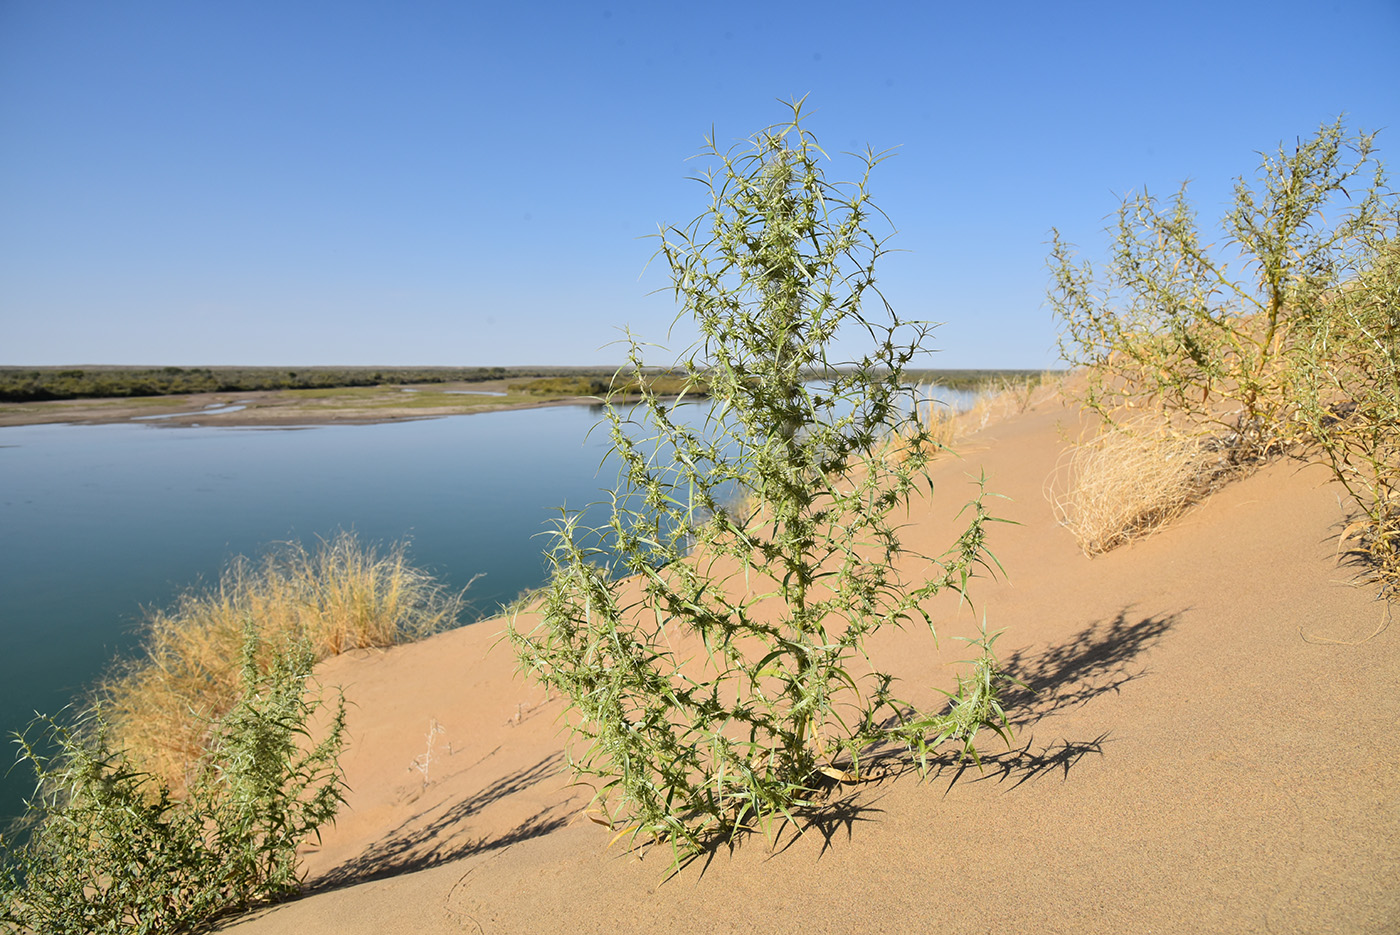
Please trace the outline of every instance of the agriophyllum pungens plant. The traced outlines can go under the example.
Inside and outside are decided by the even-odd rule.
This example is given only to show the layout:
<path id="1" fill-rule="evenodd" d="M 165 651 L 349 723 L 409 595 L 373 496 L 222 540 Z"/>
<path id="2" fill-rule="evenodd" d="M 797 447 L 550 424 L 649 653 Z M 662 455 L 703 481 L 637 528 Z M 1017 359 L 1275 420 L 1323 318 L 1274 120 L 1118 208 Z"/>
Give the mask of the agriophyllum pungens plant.
<path id="1" fill-rule="evenodd" d="M 320 739 L 312 741 L 309 725 L 320 703 L 307 686 L 315 656 L 309 645 L 274 647 L 266 670 L 257 663 L 261 640 L 254 622 L 245 626 L 239 692 L 232 709 L 212 725 L 207 753 L 178 799 L 161 779 L 142 771 L 114 744 L 101 706 L 89 707 L 72 725 L 45 718 L 52 754 L 27 737 L 19 736 L 20 758 L 33 768 L 38 789 L 27 810 L 32 829 L 27 841 L 16 846 L 0 838 L 0 932 L 93 935 L 97 933 L 155 935 L 207 930 L 221 916 L 295 894 L 302 886 L 297 849 L 335 815 L 343 800 L 344 781 L 338 758 L 345 734 L 345 703 L 341 697 Z"/>
<path id="2" fill-rule="evenodd" d="M 887 247 L 871 226 L 884 217 L 870 202 L 866 180 L 883 155 L 867 152 L 858 182 L 827 182 L 815 138 L 802 128 L 799 102 L 789 123 L 768 128 L 729 153 L 707 145 L 709 209 L 688 226 L 662 229 L 660 255 L 668 262 L 681 315 L 692 315 L 702 336 L 682 365 L 694 381 L 705 380 L 714 404 L 706 432 L 685 426 L 643 382 L 640 406 L 607 408 L 613 448 L 623 467 L 607 526 L 588 530 L 576 514 L 560 522 L 539 626 L 509 630 L 523 669 L 568 698 L 576 774 L 596 781 L 597 800 L 611 823 L 636 837 L 669 841 L 681 854 L 743 828 L 794 820 L 794 810 L 811 803 L 823 776 L 851 776 L 872 748 L 902 744 L 924 765 L 935 745 L 956 739 L 970 755 L 978 728 L 1007 729 L 996 695 L 1001 679 L 988 644 L 943 711 L 919 713 L 894 696 L 893 680 L 864 657 L 863 643 L 882 626 L 932 626 L 924 602 L 946 588 L 961 592 L 974 572 L 996 564 L 984 544 L 989 515 L 980 493 L 966 508 L 967 526 L 942 556 L 916 556 L 901 543 L 900 533 L 936 448 L 900 383 L 901 369 L 921 351 L 931 326 L 899 320 L 875 287 L 874 266 Z M 856 331 L 872 346 L 852 361 L 834 359 L 833 341 Z M 909 455 L 896 463 L 879 455 L 881 440 L 902 431 Z M 641 369 L 640 352 L 633 343 L 632 366 Z"/>
<path id="3" fill-rule="evenodd" d="M 1292 379 L 1319 316 L 1325 317 L 1343 283 L 1356 272 L 1356 261 L 1394 233 L 1395 208 L 1371 134 L 1348 135 L 1340 119 L 1292 147 L 1264 154 L 1256 179 L 1236 179 L 1233 204 L 1221 222 L 1220 239 L 1205 241 L 1184 185 L 1168 205 L 1145 193 L 1126 197 L 1118 210 L 1110 259 L 1102 272 L 1075 258 L 1073 247 L 1053 231 L 1049 301 L 1063 325 L 1060 346 L 1065 361 L 1086 368 L 1088 381 L 1083 400 L 1112 423 L 1121 407 L 1160 409 L 1195 432 L 1217 436 L 1234 462 L 1251 462 L 1298 440 L 1297 395 Z"/>
<path id="4" fill-rule="evenodd" d="M 1307 138 L 1263 155 L 1255 179 L 1239 178 L 1215 243 L 1205 242 L 1183 187 L 1169 206 L 1144 194 L 1126 198 L 1119 209 L 1110 258 L 1102 271 L 1074 258 L 1072 247 L 1054 233 L 1050 301 L 1063 323 L 1061 350 L 1071 364 L 1086 367 L 1084 401 L 1112 424 L 1130 408 L 1156 413 L 1157 419 L 1138 423 L 1171 427 L 1224 454 L 1233 467 L 1250 467 L 1269 455 L 1291 450 L 1329 465 L 1358 514 L 1339 538 L 1338 549 L 1355 553 L 1390 594 L 1400 585 L 1400 247 L 1400 198 L 1389 181 L 1372 133 L 1348 131 L 1340 118 Z"/>

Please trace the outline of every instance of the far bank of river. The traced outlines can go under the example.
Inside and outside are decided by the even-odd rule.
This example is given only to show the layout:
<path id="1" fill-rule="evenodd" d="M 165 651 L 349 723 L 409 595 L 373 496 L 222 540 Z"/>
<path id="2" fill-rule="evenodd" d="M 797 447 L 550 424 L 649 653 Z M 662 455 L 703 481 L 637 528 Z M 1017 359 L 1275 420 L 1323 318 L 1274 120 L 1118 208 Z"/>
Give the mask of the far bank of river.
<path id="1" fill-rule="evenodd" d="M 536 395 L 514 389 L 510 380 L 459 383 L 219 392 L 174 395 L 0 403 L 0 427 L 53 423 L 94 424 L 151 421 L 169 427 L 266 427 L 335 424 L 367 424 L 489 412 L 588 403 L 579 397 Z"/>

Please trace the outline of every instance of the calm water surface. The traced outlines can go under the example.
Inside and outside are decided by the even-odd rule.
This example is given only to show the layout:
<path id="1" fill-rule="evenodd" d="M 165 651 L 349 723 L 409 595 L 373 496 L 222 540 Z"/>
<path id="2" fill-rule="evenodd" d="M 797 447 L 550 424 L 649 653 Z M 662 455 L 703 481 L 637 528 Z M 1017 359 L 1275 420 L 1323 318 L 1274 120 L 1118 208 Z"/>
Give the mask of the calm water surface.
<path id="1" fill-rule="evenodd" d="M 31 721 L 35 711 L 55 713 L 95 680 L 116 655 L 132 652 L 143 607 L 164 607 L 190 585 L 213 584 L 234 555 L 260 555 L 279 542 L 296 539 L 309 546 L 346 528 L 372 544 L 409 540 L 411 561 L 457 589 L 481 574 L 467 594 L 475 610 L 483 615 L 545 579 L 544 531 L 563 505 L 575 510 L 595 500 L 617 480 L 615 468 L 599 468 L 607 447 L 606 432 L 588 433 L 601 413 L 581 406 L 481 414 L 415 422 L 295 429 L 167 428 L 150 425 L 42 426 L 0 428 L 0 727 L 5 738 Z M 0 781 L 0 817 L 16 814 L 30 779 L 20 769 Z M 12 762 L 7 749 L 0 753 L 0 773 Z"/>

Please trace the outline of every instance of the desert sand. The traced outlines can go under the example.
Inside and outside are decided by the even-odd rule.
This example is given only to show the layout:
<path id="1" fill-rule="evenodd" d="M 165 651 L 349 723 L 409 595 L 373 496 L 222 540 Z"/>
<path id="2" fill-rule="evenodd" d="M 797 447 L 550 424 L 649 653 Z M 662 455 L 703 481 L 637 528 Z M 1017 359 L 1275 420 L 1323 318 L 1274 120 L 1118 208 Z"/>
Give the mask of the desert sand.
<path id="1" fill-rule="evenodd" d="M 1008 575 L 974 582 L 975 609 L 950 601 L 935 608 L 940 640 L 915 630 L 881 634 L 870 650 L 920 702 L 949 686 L 983 613 L 1007 669 L 1035 689 L 1009 697 L 1015 743 L 981 734 L 982 769 L 948 755 L 926 776 L 890 768 L 806 817 L 802 833 L 745 837 L 670 874 L 669 850 L 632 851 L 582 813 L 591 795 L 561 773 L 560 707 L 519 676 L 500 621 L 488 621 L 396 649 L 339 656 L 317 670 L 322 684 L 342 687 L 350 702 L 347 806 L 306 858 L 308 896 L 228 923 L 235 935 L 665 932 L 861 933 L 1400 932 L 1400 627 L 1388 625 L 1388 607 L 1336 560 L 1336 536 L 1346 513 L 1325 470 L 1284 459 L 1223 488 L 1178 522 L 1149 538 L 1090 560 L 1054 518 L 1043 489 L 1078 421 L 1075 409 L 1050 401 L 974 434 L 934 468 L 935 496 L 918 504 L 908 543 L 929 550 L 945 545 L 957 508 L 976 492 L 970 478 L 985 472 L 998 514 L 1019 523 L 994 527 L 991 544 Z"/>

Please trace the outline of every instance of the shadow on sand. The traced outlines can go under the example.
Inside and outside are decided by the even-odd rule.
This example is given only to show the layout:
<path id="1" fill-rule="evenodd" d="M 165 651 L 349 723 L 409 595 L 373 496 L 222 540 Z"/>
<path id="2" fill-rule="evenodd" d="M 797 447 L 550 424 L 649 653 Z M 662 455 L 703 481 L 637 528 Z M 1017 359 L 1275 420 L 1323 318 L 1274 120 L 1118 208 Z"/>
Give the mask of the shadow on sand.
<path id="1" fill-rule="evenodd" d="M 521 792 L 544 780 L 558 777 L 563 763 L 562 754 L 554 754 L 533 765 L 502 777 L 471 799 L 449 804 L 434 814 L 414 817 L 386 835 L 359 855 L 313 881 L 307 892 L 335 889 L 372 880 L 425 869 L 473 855 L 497 850 L 561 828 L 568 823 L 570 815 L 558 808 L 542 810 L 503 834 L 490 837 L 473 837 L 463 832 L 466 820 L 496 802 Z"/>
<path id="2" fill-rule="evenodd" d="M 1112 619 L 1093 622 L 1069 638 L 1035 652 L 1017 650 L 1003 661 L 1002 670 L 1022 684 L 1005 691 L 1002 699 L 1013 734 L 1026 737 L 1024 745 L 998 753 L 982 755 L 976 763 L 952 750 L 928 761 L 927 777 L 951 773 L 949 789 L 971 769 L 977 779 L 1011 780 L 1013 789 L 1033 779 L 1054 775 L 1064 778 L 1088 755 L 1102 756 L 1110 734 L 1075 740 L 1062 738 L 1048 745 L 1037 745 L 1031 728 L 1060 712 L 1078 707 L 1146 675 L 1148 670 L 1138 659 L 1178 622 L 1180 614 L 1134 617 L 1126 607 Z M 358 856 L 315 881 L 310 891 L 320 891 L 428 868 L 472 855 L 493 851 L 554 831 L 568 823 L 568 815 L 557 809 L 541 811 L 502 835 L 478 839 L 462 833 L 464 821 L 494 803 L 559 774 L 563 758 L 556 754 L 496 781 L 477 797 L 445 807 L 430 817 L 419 816 L 395 829 Z M 878 750 L 864 760 L 862 772 L 870 778 L 853 789 L 823 778 L 816 792 L 819 803 L 794 815 L 803 834 L 815 832 L 823 839 L 822 854 L 842 838 L 850 840 L 859 824 L 878 819 L 881 785 L 917 770 L 903 750 Z M 668 878 L 697 863 L 702 876 L 719 852 L 737 847 L 746 835 L 720 842 L 677 862 Z M 772 847 L 776 854 L 790 847 L 794 838 L 780 829 Z"/>
<path id="3" fill-rule="evenodd" d="M 1148 674 L 1147 666 L 1138 659 L 1179 622 L 1180 614 L 1134 617 L 1128 606 L 1111 619 L 1095 621 L 1067 639 L 1034 652 L 1019 649 L 1004 660 L 1001 669 L 1022 684 L 1003 691 L 1002 699 L 1014 737 L 1024 737 L 1024 744 L 1002 752 L 982 755 L 976 763 L 953 749 L 929 760 L 925 776 L 929 779 L 951 773 L 949 789 L 971 769 L 974 780 L 1012 781 L 1012 790 L 1030 780 L 1058 774 L 1063 780 L 1088 755 L 1104 756 L 1104 746 L 1111 742 L 1108 731 L 1091 738 L 1058 740 L 1048 745 L 1037 745 L 1032 728 L 1057 713 L 1083 705 L 1100 696 L 1121 691 L 1123 686 Z M 797 815 L 801 834 L 817 833 L 822 839 L 822 855 L 841 839 L 850 840 L 859 824 L 878 819 L 882 785 L 918 770 L 901 748 L 874 751 L 861 761 L 866 781 L 853 788 L 821 777 L 816 791 L 823 802 Z M 721 842 L 681 863 L 676 869 L 699 862 L 702 875 L 719 851 L 733 848 L 732 842 Z M 775 854 L 789 849 L 797 837 L 780 829 L 772 846 Z"/>
<path id="4" fill-rule="evenodd" d="M 1012 789 L 1030 780 L 1054 774 L 1066 779 L 1071 769 L 1089 755 L 1104 756 L 1104 745 L 1111 742 L 1109 732 L 1100 732 L 1096 737 L 1071 740 L 1064 737 L 1051 744 L 1037 746 L 1032 728 L 1042 721 L 1068 709 L 1080 707 L 1103 695 L 1120 692 L 1125 684 L 1148 675 L 1148 667 L 1137 658 L 1159 641 L 1180 620 L 1180 614 L 1151 615 L 1133 619 L 1128 607 L 1111 619 L 1093 622 L 1068 639 L 1031 654 L 1019 649 L 1002 662 L 1002 671 L 1020 683 L 1004 692 L 1002 699 L 1012 731 L 1025 737 L 1024 746 L 980 758 L 978 779 L 1013 780 Z M 951 782 L 957 782 L 971 764 L 964 760 L 957 763 Z"/>
<path id="5" fill-rule="evenodd" d="M 1148 616 L 1132 621 L 1129 608 L 1124 608 L 1111 620 L 1092 623 L 1070 638 L 1033 654 L 1019 649 L 1002 662 L 1001 670 L 1023 684 L 1004 693 L 1003 701 L 1013 727 L 1027 726 L 1065 709 L 1080 706 L 1103 694 L 1119 692 L 1124 685 L 1147 674 L 1146 666 L 1135 667 L 1136 658 L 1157 643 L 1179 620 L 1180 614 Z"/>

